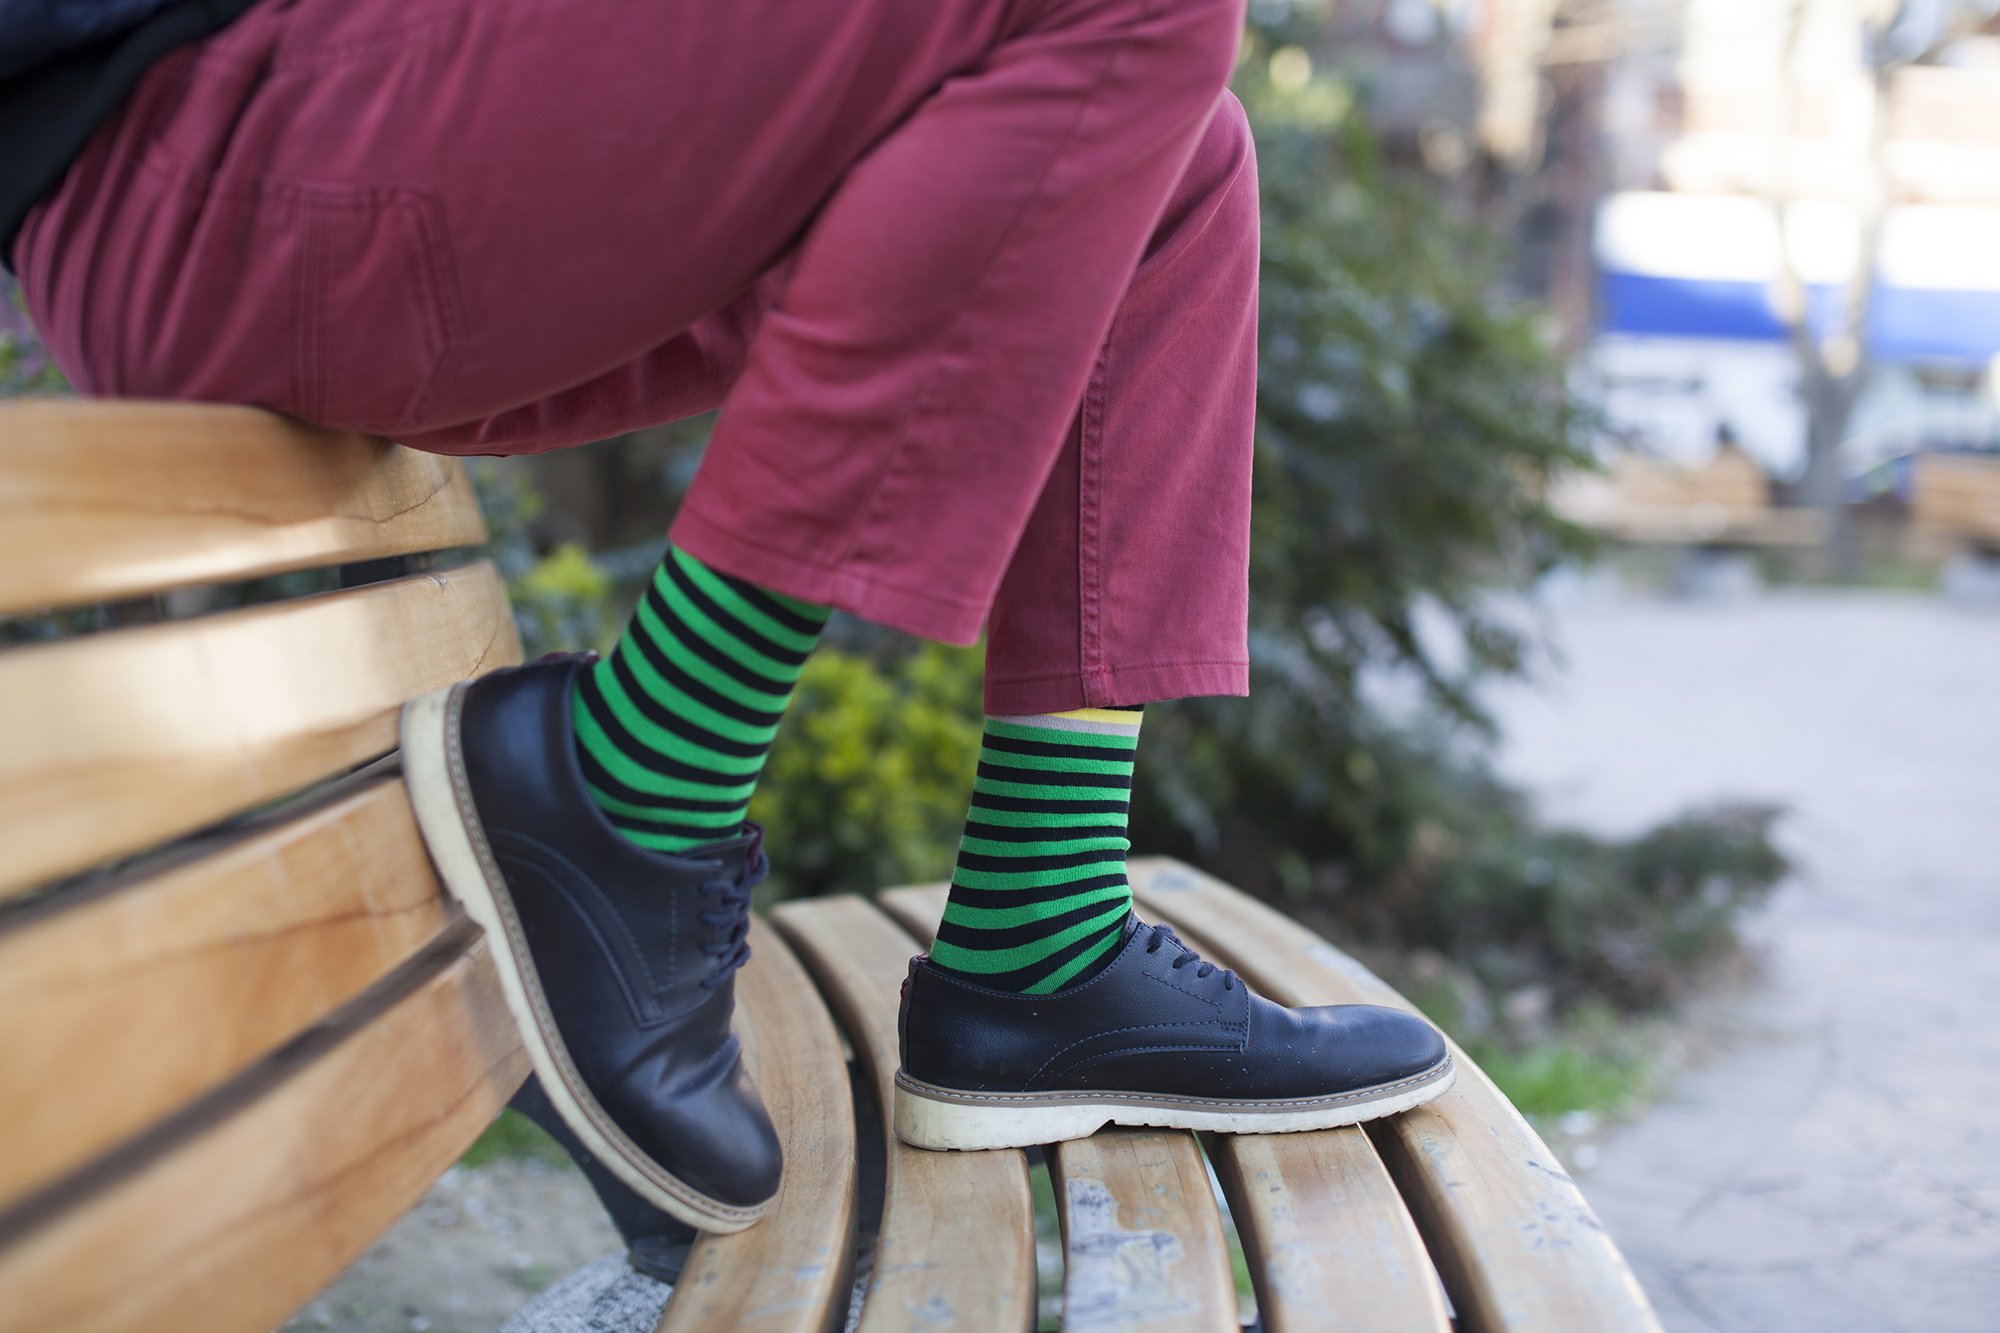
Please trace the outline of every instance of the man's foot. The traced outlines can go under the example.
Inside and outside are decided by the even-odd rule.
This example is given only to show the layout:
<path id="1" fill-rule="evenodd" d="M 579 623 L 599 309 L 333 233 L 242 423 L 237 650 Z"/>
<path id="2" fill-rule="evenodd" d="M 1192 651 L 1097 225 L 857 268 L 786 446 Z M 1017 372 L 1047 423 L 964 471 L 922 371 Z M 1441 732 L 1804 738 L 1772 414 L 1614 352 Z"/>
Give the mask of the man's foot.
<path id="1" fill-rule="evenodd" d="M 747 824 L 737 836 L 675 856 L 648 851 L 621 837 L 593 800 L 579 768 L 569 712 L 573 681 L 588 657 L 567 657 L 497 672 L 418 699 L 405 709 L 402 730 L 405 771 L 419 823 L 442 879 L 489 936 L 505 994 L 550 1102 L 591 1153 L 643 1198 L 688 1224 L 709 1231 L 741 1231 L 760 1217 L 779 1186 L 780 1148 L 767 1115 L 742 1065 L 731 1027 L 734 971 L 745 961 L 750 889 L 766 872 L 759 829 Z"/>
<path id="2" fill-rule="evenodd" d="M 1399 1010 L 1363 1004 L 1289 1010 L 1252 994 L 1234 973 L 1202 960 L 1166 928 L 1130 918 L 1113 962 L 1086 982 L 1046 995 L 1017 994 L 976 985 L 919 957 L 912 960 L 902 1005 L 902 1066 L 896 1078 L 894 1128 L 904 1142 L 927 1149 L 979 1149 L 1047 1144 L 1087 1136 L 1107 1123 L 1255 1133 L 1317 1129 L 1375 1119 L 1422 1104 L 1449 1089 L 1455 1072 L 1444 1040 L 1429 1023 Z"/>

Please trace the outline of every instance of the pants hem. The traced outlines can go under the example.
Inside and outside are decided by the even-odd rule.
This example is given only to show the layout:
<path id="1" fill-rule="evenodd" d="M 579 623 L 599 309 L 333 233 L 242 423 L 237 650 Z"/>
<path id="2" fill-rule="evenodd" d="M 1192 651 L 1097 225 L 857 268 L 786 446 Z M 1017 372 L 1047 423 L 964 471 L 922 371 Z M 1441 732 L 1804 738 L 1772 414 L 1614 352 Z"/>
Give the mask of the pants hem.
<path id="1" fill-rule="evenodd" d="M 829 564 L 755 543 L 685 505 L 670 528 L 669 540 L 708 566 L 783 595 L 844 611 L 885 627 L 954 645 L 967 646 L 977 641 L 988 608 L 976 602 L 943 594 L 885 584 L 843 564 Z"/>
<path id="2" fill-rule="evenodd" d="M 1046 677 L 986 680 L 984 708 L 989 715 L 1018 715 L 1066 711 L 1080 708 L 1134 705 L 1201 696 L 1245 696 L 1249 693 L 1248 664 L 1243 661 L 1196 661 L 1125 668 L 1104 668 Z"/>

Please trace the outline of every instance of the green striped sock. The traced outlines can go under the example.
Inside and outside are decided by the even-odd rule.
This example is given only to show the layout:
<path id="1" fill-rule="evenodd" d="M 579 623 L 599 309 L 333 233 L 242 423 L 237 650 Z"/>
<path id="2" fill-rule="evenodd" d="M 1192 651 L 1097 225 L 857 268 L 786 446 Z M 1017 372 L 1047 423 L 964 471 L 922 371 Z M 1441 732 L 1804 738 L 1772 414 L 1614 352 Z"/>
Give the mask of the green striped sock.
<path id="1" fill-rule="evenodd" d="M 1064 713 L 988 719 L 973 794 L 946 909 L 930 955 L 935 964 L 985 985 L 1022 993 L 1045 994 L 1087 978 L 1113 958 L 1132 899 L 1126 877 L 1127 817 L 1140 718 L 1136 710 L 1088 709 Z"/>
<path id="2" fill-rule="evenodd" d="M 707 568 L 685 552 L 671 547 L 614 650 L 577 676 L 571 705 L 581 764 L 592 795 L 624 836 L 646 849 L 674 853 L 732 836 L 743 821 L 755 783 L 800 673 L 830 613 L 827 609 L 784 597 Z"/>

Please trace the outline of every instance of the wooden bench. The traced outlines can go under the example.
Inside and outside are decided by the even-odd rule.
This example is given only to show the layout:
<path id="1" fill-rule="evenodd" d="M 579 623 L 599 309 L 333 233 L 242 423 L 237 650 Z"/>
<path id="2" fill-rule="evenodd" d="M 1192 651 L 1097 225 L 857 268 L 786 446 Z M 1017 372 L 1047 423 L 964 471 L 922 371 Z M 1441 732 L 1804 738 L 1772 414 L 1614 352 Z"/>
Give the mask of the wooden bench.
<path id="1" fill-rule="evenodd" d="M 482 937 L 438 890 L 392 755 L 398 707 L 419 692 L 519 658 L 503 586 L 490 564 L 450 555 L 413 574 L 382 562 L 477 545 L 485 534 L 458 464 L 237 409 L 69 402 L 0 404 L 0 616 L 109 605 L 116 614 L 73 613 L 62 637 L 0 648 L 0 655 L 0 1291 L 0 1330 L 262 1330 L 308 1300 L 408 1208 L 492 1119 L 527 1074 Z M 1242 1237 L 1263 1329 L 1424 1330 L 1651 1330 L 1658 1326 L 1622 1259 L 1546 1146 L 1462 1054 L 1459 1085 L 1437 1103 L 1364 1130 L 1210 1139 L 1158 1131 L 1109 1131 L 1046 1152 L 1063 1228 L 1065 1328 L 1231 1329 L 1239 1307 L 1211 1165 Z M 1036 1262 L 1028 1153 L 931 1154 L 905 1148 L 866 1109 L 886 1102 L 903 965 L 940 915 L 941 889 L 787 903 L 753 927 L 754 960 L 740 977 L 740 1031 L 788 1153 L 781 1197 L 758 1228 L 699 1241 L 659 1326 L 669 1330 L 820 1330 L 839 1325 L 857 1298 L 861 1329 L 1026 1330 L 1036 1322 Z M 1144 906 L 1277 999 L 1403 1002 L 1348 957 L 1279 914 L 1182 865 L 1146 860 L 1134 877 Z M 155 615 L 166 591 L 338 567 L 359 585 L 229 610 L 180 591 Z M 881 1135 L 880 1224 L 861 1235 L 863 1178 L 860 1134 Z"/>
<path id="2" fill-rule="evenodd" d="M 1701 465 L 1675 465 L 1631 453 L 1618 454 L 1602 474 L 1578 474 L 1565 478 L 1551 494 L 1551 505 L 1564 517 L 1618 541 L 1641 545 L 1729 549 L 1816 546 L 1823 540 L 1824 518 L 1813 510 L 1776 508 L 1770 502 L 1769 483 L 1753 459 L 1738 450 L 1723 450 Z"/>
<path id="3" fill-rule="evenodd" d="M 1913 545 L 1944 556 L 1969 551 L 1989 555 L 2000 554 L 2000 456 L 1933 452 L 1918 453 L 1911 461 L 1909 504 Z"/>

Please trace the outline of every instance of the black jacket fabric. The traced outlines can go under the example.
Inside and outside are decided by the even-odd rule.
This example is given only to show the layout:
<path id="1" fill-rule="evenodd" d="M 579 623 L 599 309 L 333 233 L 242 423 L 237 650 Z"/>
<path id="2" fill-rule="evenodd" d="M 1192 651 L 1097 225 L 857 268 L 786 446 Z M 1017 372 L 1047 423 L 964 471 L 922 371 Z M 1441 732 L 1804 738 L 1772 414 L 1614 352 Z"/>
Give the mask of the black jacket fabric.
<path id="1" fill-rule="evenodd" d="M 254 0 L 0 0 L 0 258 L 11 270 L 13 245 L 26 214 L 58 183 L 99 126 L 116 111 L 149 68 L 169 51 L 217 31 L 250 7 Z"/>
<path id="2" fill-rule="evenodd" d="M 94 45 L 140 25 L 161 10 L 181 4 L 186 0 L 0 0 L 0 79 L 10 78 L 39 66 L 60 55 Z"/>

